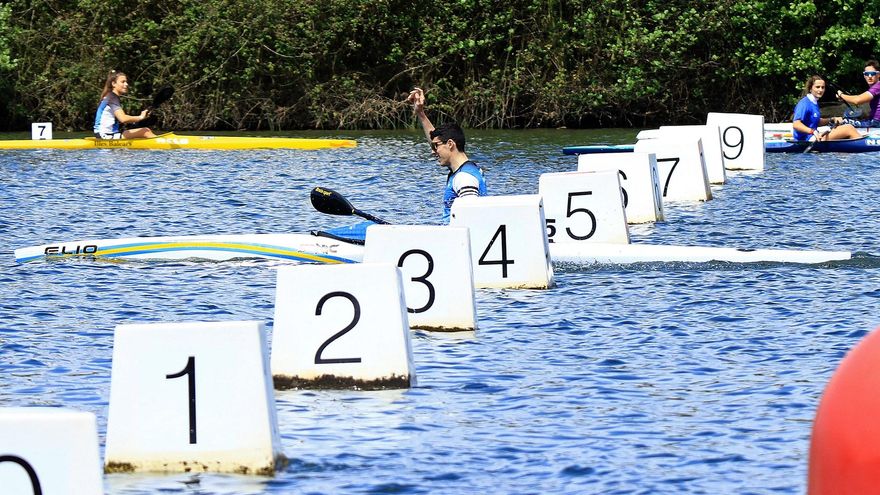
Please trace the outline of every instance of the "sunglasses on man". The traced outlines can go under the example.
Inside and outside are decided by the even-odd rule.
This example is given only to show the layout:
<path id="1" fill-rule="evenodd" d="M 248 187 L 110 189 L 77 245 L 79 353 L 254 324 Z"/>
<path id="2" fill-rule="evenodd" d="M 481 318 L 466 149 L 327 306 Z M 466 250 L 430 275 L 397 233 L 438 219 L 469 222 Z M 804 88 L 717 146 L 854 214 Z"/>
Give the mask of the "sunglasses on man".
<path id="1" fill-rule="evenodd" d="M 446 144 L 449 140 L 448 139 L 446 140 L 442 140 L 438 142 L 431 141 L 430 143 L 432 151 L 436 151 L 439 146 Z"/>
<path id="2" fill-rule="evenodd" d="M 878 75 L 878 71 L 865 71 L 864 73 L 863 71 L 863 76 L 868 77 L 873 77 Z"/>

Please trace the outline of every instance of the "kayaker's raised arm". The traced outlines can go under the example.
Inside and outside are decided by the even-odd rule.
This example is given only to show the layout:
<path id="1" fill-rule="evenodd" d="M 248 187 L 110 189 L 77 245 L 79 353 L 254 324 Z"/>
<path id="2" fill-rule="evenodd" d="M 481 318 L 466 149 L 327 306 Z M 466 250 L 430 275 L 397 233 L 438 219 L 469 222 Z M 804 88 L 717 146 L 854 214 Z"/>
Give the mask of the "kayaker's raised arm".
<path id="1" fill-rule="evenodd" d="M 419 120 L 434 155 L 437 159 L 439 165 L 447 168 L 449 172 L 443 198 L 443 223 L 449 223 L 452 205 L 456 198 L 466 196 L 485 196 L 487 192 L 486 184 L 482 171 L 475 163 L 470 160 L 465 152 L 466 141 L 463 129 L 456 122 L 446 122 L 435 128 L 427 116 L 425 109 L 425 92 L 420 88 L 416 87 L 409 94 L 405 102 L 412 104 L 414 113 Z"/>
<path id="2" fill-rule="evenodd" d="M 100 102 L 96 113 L 93 130 L 97 139 L 117 139 L 152 138 L 157 136 L 149 128 L 145 127 L 134 129 L 120 130 L 120 124 L 129 124 L 139 122 L 147 118 L 149 111 L 144 109 L 139 115 L 133 116 L 125 113 L 121 105 L 120 97 L 128 92 L 128 84 L 127 77 L 124 73 L 117 71 L 110 71 L 100 98 Z"/>
<path id="3" fill-rule="evenodd" d="M 426 138 L 430 143 L 431 139 L 430 132 L 434 130 L 435 128 L 428 117 L 425 110 L 425 96 L 424 91 L 420 88 L 416 87 L 409 93 L 406 102 L 412 104 L 414 114 L 419 120 L 424 132 Z"/>

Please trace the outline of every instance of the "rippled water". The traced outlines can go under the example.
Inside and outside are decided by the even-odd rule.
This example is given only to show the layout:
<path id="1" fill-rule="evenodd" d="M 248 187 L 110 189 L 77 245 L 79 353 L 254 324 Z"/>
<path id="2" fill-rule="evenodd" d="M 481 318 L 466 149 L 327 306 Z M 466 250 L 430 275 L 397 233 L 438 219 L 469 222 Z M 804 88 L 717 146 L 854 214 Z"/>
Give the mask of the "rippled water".
<path id="1" fill-rule="evenodd" d="M 854 261 L 814 266 L 770 264 L 646 264 L 631 266 L 557 267 L 557 287 L 548 291 L 478 290 L 478 332 L 452 335 L 413 331 L 413 350 L 420 386 L 402 391 L 278 391 L 278 420 L 290 466 L 274 478 L 227 475 L 106 475 L 107 493 L 188 493 L 211 494 L 280 493 L 560 493 L 803 493 L 811 423 L 823 386 L 846 351 L 880 322 L 880 265 L 876 260 L 880 230 L 880 161 L 877 154 L 858 155 L 768 155 L 767 169 L 761 174 L 733 174 L 706 204 L 668 206 L 666 223 L 633 228 L 633 242 L 743 247 L 849 250 L 858 253 Z M 346 223 L 311 210 L 307 192 L 318 184 L 341 191 L 361 209 L 398 222 L 437 223 L 444 174 L 432 161 L 419 131 L 332 135 L 359 139 L 357 149 L 317 151 L 2 151 L 0 161 L 0 406 L 50 405 L 97 413 L 102 448 L 105 434 L 114 326 L 131 321 L 272 320 L 276 263 L 255 261 L 154 263 L 67 261 L 16 265 L 12 249 L 54 241 L 151 235 L 302 232 Z M 471 156 L 487 169 L 492 194 L 536 193 L 540 173 L 573 170 L 577 160 L 560 154 L 562 145 L 631 142 L 636 131 L 571 131 L 469 132 Z"/>

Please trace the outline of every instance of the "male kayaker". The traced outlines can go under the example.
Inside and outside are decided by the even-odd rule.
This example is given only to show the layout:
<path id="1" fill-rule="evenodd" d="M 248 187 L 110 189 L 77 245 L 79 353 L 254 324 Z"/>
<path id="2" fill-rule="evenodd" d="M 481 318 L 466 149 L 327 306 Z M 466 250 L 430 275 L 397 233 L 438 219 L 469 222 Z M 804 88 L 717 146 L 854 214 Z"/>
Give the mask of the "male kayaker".
<path id="1" fill-rule="evenodd" d="M 93 130 L 97 139 L 117 139 L 152 138 L 156 136 L 148 127 L 120 131 L 120 123 L 127 124 L 139 122 L 147 118 L 149 112 L 145 110 L 135 117 L 125 113 L 121 106 L 120 97 L 128 92 L 128 83 L 126 74 L 114 70 L 109 74 L 100 98 L 100 102 L 96 113 Z"/>
<path id="2" fill-rule="evenodd" d="M 449 223 L 452 204 L 459 197 L 487 195 L 486 183 L 481 170 L 465 153 L 465 138 L 464 133 L 460 126 L 453 122 L 446 123 L 435 128 L 426 114 L 425 107 L 425 95 L 423 90 L 415 87 L 410 93 L 406 101 L 412 104 L 414 113 L 418 118 L 434 155 L 437 156 L 439 165 L 447 167 L 449 172 L 443 198 L 443 223 Z"/>
<path id="3" fill-rule="evenodd" d="M 839 90 L 837 93 L 837 97 L 848 104 L 857 105 L 868 103 L 870 110 L 868 116 L 864 119 L 856 119 L 835 117 L 835 121 L 839 123 L 851 124 L 855 127 L 859 128 L 880 127 L 880 62 L 874 59 L 866 61 L 863 76 L 868 86 L 868 90 L 861 94 L 857 95 L 848 95 Z"/>

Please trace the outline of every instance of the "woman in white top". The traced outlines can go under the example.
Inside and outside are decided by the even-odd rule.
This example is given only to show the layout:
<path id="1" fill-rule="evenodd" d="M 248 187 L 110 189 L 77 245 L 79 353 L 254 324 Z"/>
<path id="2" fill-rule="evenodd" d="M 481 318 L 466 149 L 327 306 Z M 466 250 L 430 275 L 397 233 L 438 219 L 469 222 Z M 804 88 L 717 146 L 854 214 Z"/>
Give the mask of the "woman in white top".
<path id="1" fill-rule="evenodd" d="M 98 139 L 115 139 L 152 138 L 157 136 L 147 127 L 120 131 L 120 124 L 129 124 L 143 121 L 148 115 L 148 109 L 135 116 L 127 115 L 122 108 L 119 97 L 128 92 L 128 84 L 127 77 L 124 73 L 112 70 L 106 81 L 96 115 L 93 130 Z"/>

